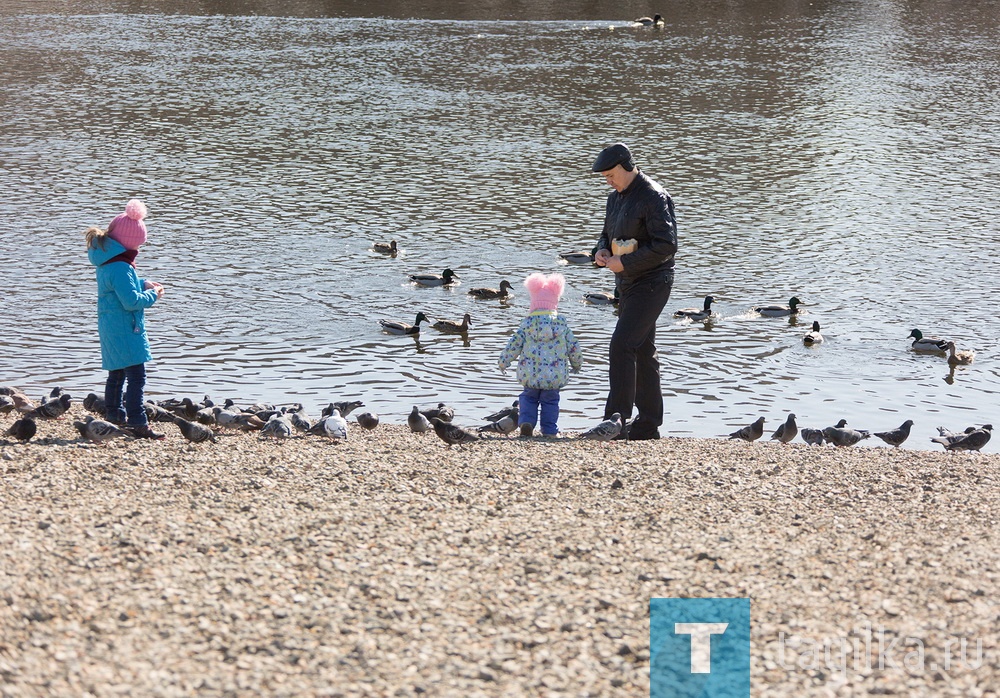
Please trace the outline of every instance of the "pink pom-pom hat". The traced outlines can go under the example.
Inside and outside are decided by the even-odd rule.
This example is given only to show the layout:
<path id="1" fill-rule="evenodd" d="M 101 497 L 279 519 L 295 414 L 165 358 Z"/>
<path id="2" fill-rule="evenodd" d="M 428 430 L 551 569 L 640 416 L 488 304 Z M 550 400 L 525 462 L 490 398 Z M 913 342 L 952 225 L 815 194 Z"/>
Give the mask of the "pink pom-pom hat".
<path id="1" fill-rule="evenodd" d="M 524 283 L 530 298 L 530 311 L 541 310 L 557 310 L 559 299 L 564 291 L 565 279 L 562 275 L 557 273 L 547 276 L 540 273 L 533 273 L 527 277 Z"/>
<path id="2" fill-rule="evenodd" d="M 127 249 L 136 250 L 147 241 L 147 230 L 143 220 L 147 214 L 147 209 L 144 203 L 137 199 L 131 199 L 125 207 L 125 211 L 114 218 L 108 228 L 107 236 L 123 245 Z"/>

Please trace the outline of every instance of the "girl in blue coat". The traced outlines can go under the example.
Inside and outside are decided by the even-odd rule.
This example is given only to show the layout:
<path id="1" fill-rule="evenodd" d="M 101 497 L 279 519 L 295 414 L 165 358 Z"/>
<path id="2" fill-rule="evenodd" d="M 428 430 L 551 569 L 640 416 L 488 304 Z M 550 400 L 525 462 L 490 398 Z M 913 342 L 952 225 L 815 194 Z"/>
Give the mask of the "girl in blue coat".
<path id="1" fill-rule="evenodd" d="M 532 436 L 535 425 L 539 420 L 543 436 L 557 436 L 560 390 L 567 382 L 571 366 L 574 373 L 579 372 L 582 360 L 581 349 L 565 319 L 557 314 L 558 301 L 564 290 L 565 280 L 561 274 L 545 275 L 533 272 L 524 282 L 530 296 L 530 312 L 511 337 L 499 360 L 500 369 L 504 372 L 514 359 L 518 359 L 517 376 L 524 389 L 519 398 L 519 419 L 521 436 Z"/>
<path id="2" fill-rule="evenodd" d="M 131 199 L 124 212 L 113 220 L 106 231 L 94 226 L 85 231 L 89 260 L 95 266 L 98 291 L 97 312 L 103 369 L 109 371 L 105 389 L 105 397 L 108 420 L 128 427 L 135 436 L 141 438 L 162 439 L 165 435 L 154 432 L 149 426 L 144 407 L 145 363 L 152 359 L 144 322 L 144 309 L 152 306 L 163 294 L 163 285 L 140 278 L 134 268 L 139 246 L 146 242 L 147 233 L 144 221 L 148 209 L 140 200 Z"/>

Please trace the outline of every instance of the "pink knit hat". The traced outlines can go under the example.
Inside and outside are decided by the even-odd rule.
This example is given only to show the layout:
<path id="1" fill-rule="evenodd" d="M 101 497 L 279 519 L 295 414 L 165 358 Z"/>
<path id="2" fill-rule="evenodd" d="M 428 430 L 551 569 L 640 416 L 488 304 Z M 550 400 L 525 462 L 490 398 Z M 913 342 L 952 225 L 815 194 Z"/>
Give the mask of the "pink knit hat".
<path id="1" fill-rule="evenodd" d="M 130 199 L 125 208 L 125 212 L 116 216 L 108 227 L 107 234 L 110 238 L 118 242 L 127 249 L 136 250 L 147 241 L 147 230 L 143 220 L 147 214 L 146 205 L 137 199 Z"/>
<path id="2" fill-rule="evenodd" d="M 565 278 L 558 273 L 547 276 L 540 273 L 533 273 L 526 278 L 524 285 L 528 291 L 530 298 L 530 311 L 541 310 L 556 310 L 565 285 Z"/>

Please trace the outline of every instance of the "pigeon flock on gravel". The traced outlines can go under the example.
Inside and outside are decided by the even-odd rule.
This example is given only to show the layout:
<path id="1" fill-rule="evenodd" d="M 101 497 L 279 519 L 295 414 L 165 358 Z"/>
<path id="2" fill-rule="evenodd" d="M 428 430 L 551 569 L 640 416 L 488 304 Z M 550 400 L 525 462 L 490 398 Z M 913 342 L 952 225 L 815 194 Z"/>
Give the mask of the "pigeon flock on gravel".
<path id="1" fill-rule="evenodd" d="M 347 439 L 350 428 L 347 417 L 365 404 L 359 400 L 330 402 L 314 420 L 300 403 L 282 406 L 260 403 L 240 407 L 230 398 L 219 404 L 207 396 L 197 402 L 188 397 L 146 401 L 145 408 L 149 423 L 174 423 L 182 437 L 192 444 L 217 443 L 217 436 L 227 431 L 256 432 L 262 438 L 280 442 L 299 435 L 322 437 L 334 443 Z M 407 427 L 414 433 L 434 432 L 447 446 L 471 444 L 485 437 L 510 437 L 519 427 L 518 402 L 516 398 L 512 403 L 483 418 L 485 423 L 471 429 L 454 424 L 455 409 L 442 402 L 433 407 L 414 406 L 406 418 Z M 38 434 L 38 422 L 64 419 L 73 402 L 72 396 L 57 387 L 36 403 L 15 387 L 0 387 L 0 416 L 16 413 L 17 417 L 4 432 L 4 436 L 19 442 L 28 442 Z M 786 444 L 800 436 L 807 445 L 848 447 L 874 436 L 895 449 L 901 446 L 910 435 L 914 422 L 908 419 L 897 428 L 876 432 L 848 427 L 845 419 L 824 428 L 798 427 L 795 414 L 790 413 L 771 435 L 771 440 Z M 91 392 L 80 403 L 91 414 L 73 423 L 81 438 L 93 444 L 104 445 L 114 440 L 133 437 L 128 427 L 106 421 L 104 399 Z M 970 426 L 959 433 L 938 426 L 939 436 L 930 439 L 948 451 L 979 451 L 991 440 L 992 424 Z M 618 412 L 576 436 L 579 440 L 604 441 L 627 439 L 627 426 Z M 765 432 L 765 417 L 759 418 L 729 434 L 729 438 L 751 442 L 761 439 Z M 376 430 L 381 420 L 373 412 L 360 412 L 355 418 L 357 425 L 364 430 Z"/>

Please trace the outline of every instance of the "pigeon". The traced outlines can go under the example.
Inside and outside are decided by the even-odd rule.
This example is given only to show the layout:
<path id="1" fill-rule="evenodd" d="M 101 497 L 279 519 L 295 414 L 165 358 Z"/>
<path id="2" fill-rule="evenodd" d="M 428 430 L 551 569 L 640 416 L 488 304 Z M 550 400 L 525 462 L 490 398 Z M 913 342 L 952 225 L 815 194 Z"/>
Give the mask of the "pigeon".
<path id="1" fill-rule="evenodd" d="M 4 394 L 0 396 L 0 414 L 8 414 L 15 409 L 16 406 L 14 400 L 9 396 Z"/>
<path id="2" fill-rule="evenodd" d="M 795 420 L 796 416 L 791 412 L 784 423 L 780 425 L 771 436 L 771 440 L 778 440 L 782 443 L 787 443 L 793 440 L 798 433 L 798 429 Z"/>
<path id="3" fill-rule="evenodd" d="M 70 395 L 64 393 L 57 398 L 44 401 L 29 414 L 36 419 L 59 419 L 64 415 L 71 405 L 71 399 Z"/>
<path id="4" fill-rule="evenodd" d="M 21 442 L 26 442 L 32 438 L 36 433 L 37 429 L 36 423 L 30 415 L 27 415 L 15 421 L 7 431 L 5 435 L 10 436 Z"/>
<path id="5" fill-rule="evenodd" d="M 266 422 L 253 413 L 241 413 L 236 416 L 231 425 L 245 431 L 260 431 L 264 426 Z"/>
<path id="6" fill-rule="evenodd" d="M 164 423 L 168 422 L 173 423 L 175 414 L 152 402 L 147 401 L 144 406 L 148 422 L 155 422 Z"/>
<path id="7" fill-rule="evenodd" d="M 83 399 L 82 404 L 85 409 L 101 417 L 106 417 L 107 412 L 105 399 L 92 392 Z"/>
<path id="8" fill-rule="evenodd" d="M 0 394 L 8 397 L 13 401 L 15 409 L 22 413 L 26 413 L 30 412 L 36 408 L 35 403 L 28 398 L 23 392 L 16 388 L 9 386 L 5 387 L 0 387 Z"/>
<path id="9" fill-rule="evenodd" d="M 442 402 L 439 402 L 436 408 L 430 408 L 420 411 L 429 421 L 437 417 L 443 421 L 449 422 L 453 420 L 454 416 L 454 408 L 451 407 Z"/>
<path id="10" fill-rule="evenodd" d="M 499 434 L 508 435 L 514 431 L 518 425 L 518 411 L 515 409 L 512 413 L 505 416 L 498 420 L 492 421 L 485 425 L 478 427 L 477 431 L 481 433 L 486 432 L 501 433 Z"/>
<path id="11" fill-rule="evenodd" d="M 615 412 L 610 419 L 603 421 L 594 427 L 580 434 L 579 438 L 584 439 L 602 441 L 611 441 L 620 434 L 623 427 L 621 413 Z"/>
<path id="12" fill-rule="evenodd" d="M 129 436 L 129 434 L 112 423 L 96 418 L 92 415 L 87 415 L 84 421 L 74 421 L 74 426 L 79 432 L 81 436 L 96 444 L 102 444 L 115 438 Z"/>
<path id="13" fill-rule="evenodd" d="M 834 426 L 834 428 L 841 429 L 846 427 L 847 425 L 847 420 L 845 419 L 840 419 Z"/>
<path id="14" fill-rule="evenodd" d="M 515 399 L 509 407 L 505 407 L 483 418 L 485 421 L 492 422 L 498 421 L 511 414 L 517 414 L 519 407 L 519 399 Z"/>
<path id="15" fill-rule="evenodd" d="M 411 431 L 415 433 L 422 433 L 427 431 L 430 427 L 429 421 L 424 414 L 420 412 L 418 407 L 414 406 L 407 418 L 407 423 Z"/>
<path id="16" fill-rule="evenodd" d="M 857 430 L 845 428 L 832 427 L 828 427 L 823 430 L 824 438 L 829 442 L 839 447 L 853 446 L 862 440 L 870 437 L 870 432 L 866 430 Z"/>
<path id="17" fill-rule="evenodd" d="M 272 438 L 279 441 L 291 437 L 293 432 L 293 428 L 289 417 L 285 417 L 280 415 L 273 415 L 265 424 L 261 430 L 261 438 Z"/>
<path id="18" fill-rule="evenodd" d="M 339 411 L 341 417 L 347 417 L 354 409 L 365 406 L 362 401 L 341 401 L 337 402 L 332 402 L 325 408 L 321 411 L 321 417 L 326 417 L 331 415 L 335 409 Z"/>
<path id="19" fill-rule="evenodd" d="M 183 437 L 192 443 L 202 443 L 206 441 L 216 442 L 215 435 L 211 429 L 201 424 L 187 420 L 175 414 L 173 421 L 178 427 Z"/>
<path id="20" fill-rule="evenodd" d="M 361 427 L 367 430 L 373 430 L 379 425 L 379 419 L 378 415 L 370 412 L 365 412 L 356 416 L 356 420 Z"/>
<path id="21" fill-rule="evenodd" d="M 188 421 L 192 421 L 196 420 L 198 411 L 201 409 L 201 406 L 197 405 L 188 397 L 184 397 L 178 402 L 173 401 L 162 404 L 166 409 Z"/>
<path id="22" fill-rule="evenodd" d="M 741 439 L 750 442 L 752 442 L 762 437 L 764 428 L 764 417 L 760 417 L 756 421 L 749 425 L 745 426 L 729 435 L 729 439 Z"/>
<path id="23" fill-rule="evenodd" d="M 288 413 L 291 424 L 298 432 L 308 432 L 308 431 L 312 425 L 305 413 L 304 408 L 300 407 L 299 409 L 292 411 Z"/>
<path id="24" fill-rule="evenodd" d="M 453 424 L 449 421 L 445 421 L 438 417 L 434 417 L 430 421 L 437 436 L 450 445 L 470 443 L 479 439 L 474 433 Z"/>
<path id="25" fill-rule="evenodd" d="M 823 430 L 810 428 L 802 428 L 800 432 L 802 438 L 807 444 L 814 445 L 824 445 L 824 437 Z"/>
<path id="26" fill-rule="evenodd" d="M 215 426 L 217 423 L 215 412 L 213 407 L 204 407 L 196 412 L 195 419 L 198 423 L 208 426 Z"/>
<path id="27" fill-rule="evenodd" d="M 213 411 L 217 425 L 225 427 L 239 427 L 237 421 L 243 413 L 237 411 L 216 406 Z"/>
<path id="28" fill-rule="evenodd" d="M 907 420 L 897 428 L 890 431 L 882 432 L 875 432 L 874 435 L 884 441 L 885 443 L 897 448 L 909 437 L 911 428 L 914 424 L 913 420 Z"/>
<path id="29" fill-rule="evenodd" d="M 341 415 L 337 408 L 333 408 L 333 413 L 322 418 L 308 430 L 310 434 L 325 436 L 334 440 L 347 439 L 347 422 Z"/>
<path id="30" fill-rule="evenodd" d="M 991 437 L 992 425 L 987 424 L 982 427 L 966 433 L 956 434 L 949 436 L 932 437 L 930 441 L 942 444 L 947 451 L 958 451 L 963 450 L 974 451 L 978 451 L 989 442 Z"/>
<path id="31" fill-rule="evenodd" d="M 976 430 L 979 427 L 971 426 L 967 427 L 963 432 L 954 432 L 947 429 L 943 427 L 939 426 L 937 430 L 940 436 L 946 437 L 950 437 L 955 436 L 962 434 L 968 434 Z"/>

